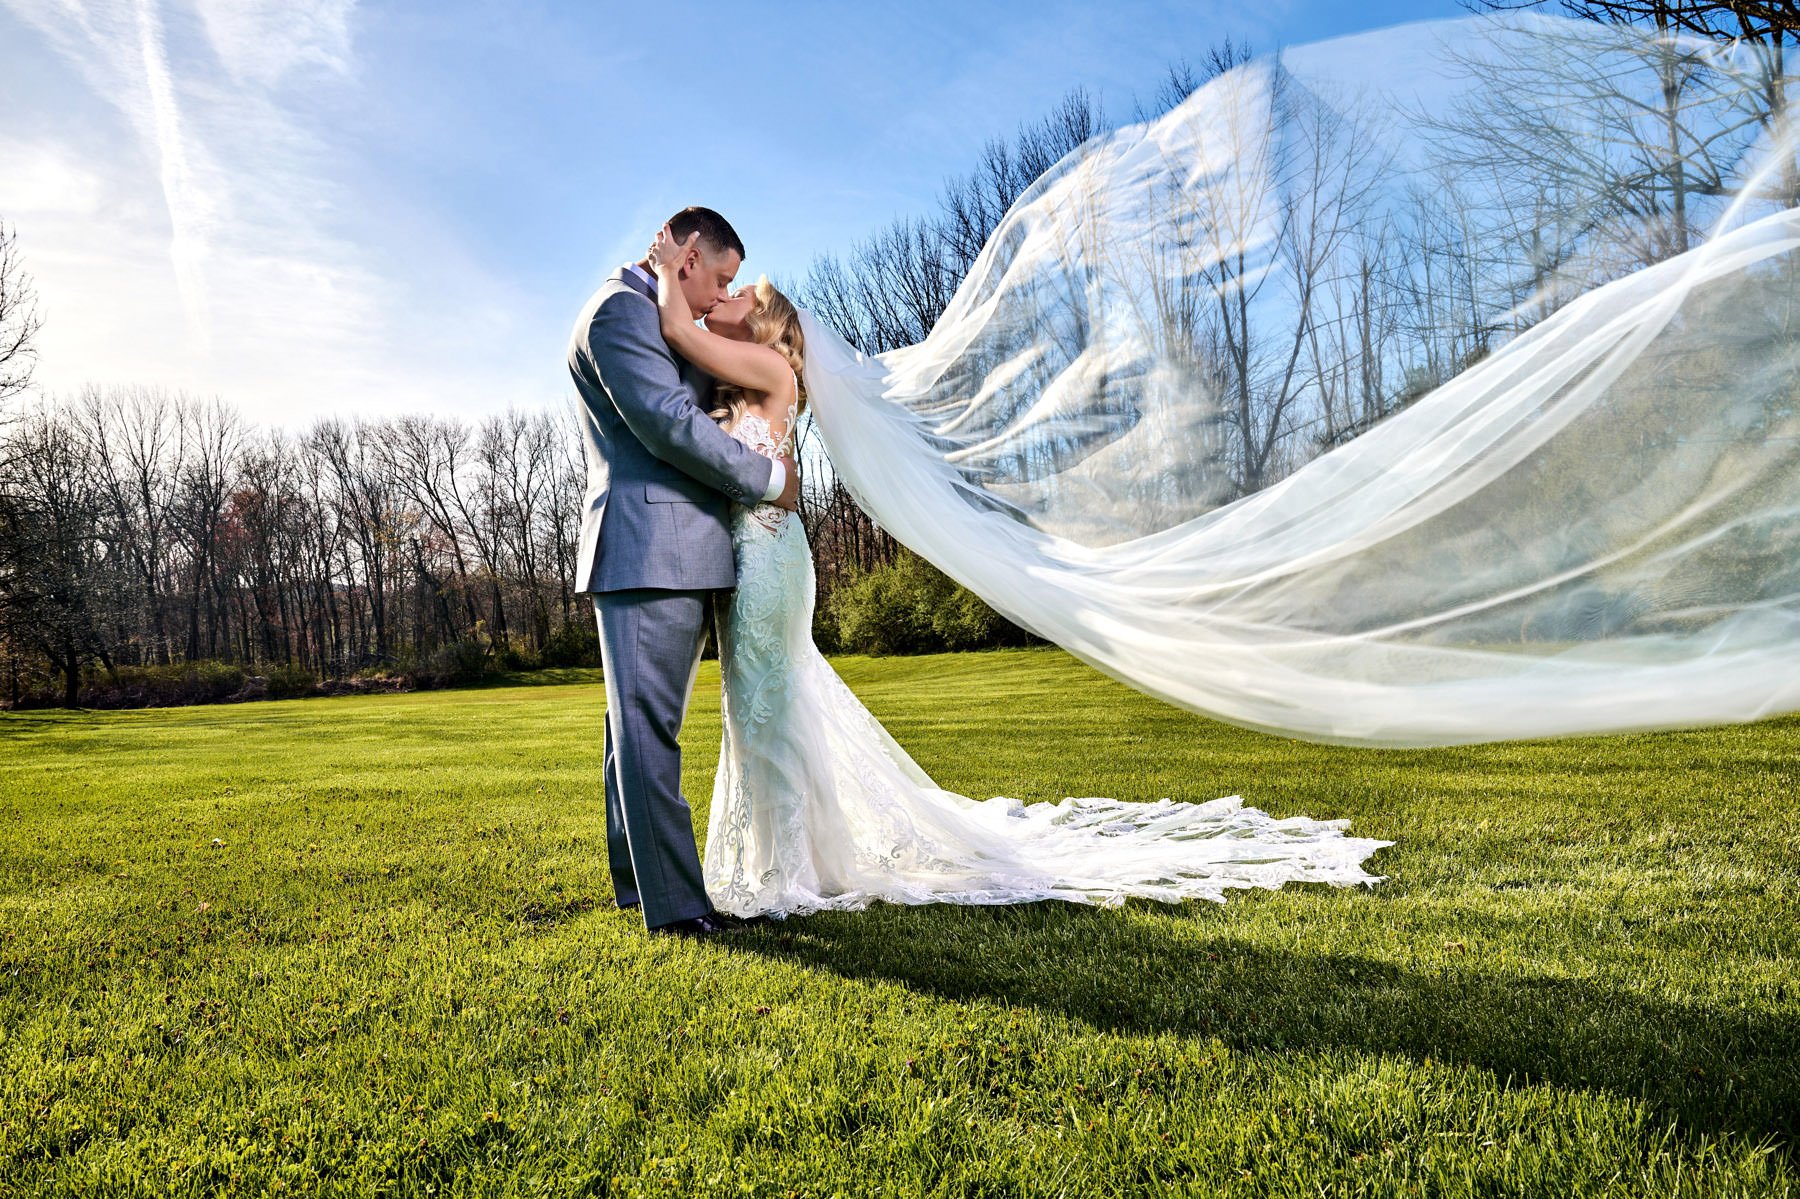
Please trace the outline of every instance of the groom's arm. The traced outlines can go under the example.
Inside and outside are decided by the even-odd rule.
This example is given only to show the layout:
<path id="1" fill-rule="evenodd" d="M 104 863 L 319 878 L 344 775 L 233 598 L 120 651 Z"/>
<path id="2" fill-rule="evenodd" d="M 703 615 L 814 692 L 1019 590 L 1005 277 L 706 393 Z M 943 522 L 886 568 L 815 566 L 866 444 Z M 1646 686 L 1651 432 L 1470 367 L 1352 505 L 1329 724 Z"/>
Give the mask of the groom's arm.
<path id="1" fill-rule="evenodd" d="M 693 403 L 661 333 L 656 306 L 634 292 L 620 292 L 601 302 L 588 332 L 589 350 L 615 406 L 628 427 L 654 455 L 744 505 L 753 506 L 767 494 L 775 464 L 731 437 Z"/>

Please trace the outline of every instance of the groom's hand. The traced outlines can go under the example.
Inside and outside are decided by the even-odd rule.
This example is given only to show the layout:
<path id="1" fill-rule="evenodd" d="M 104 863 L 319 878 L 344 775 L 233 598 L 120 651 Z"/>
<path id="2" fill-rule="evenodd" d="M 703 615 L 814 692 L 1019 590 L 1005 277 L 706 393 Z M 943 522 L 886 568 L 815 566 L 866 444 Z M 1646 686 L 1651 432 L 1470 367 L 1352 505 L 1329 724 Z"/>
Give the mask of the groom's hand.
<path id="1" fill-rule="evenodd" d="M 783 489 L 779 496 L 771 502 L 782 509 L 793 511 L 797 508 L 800 486 L 800 474 L 798 464 L 792 459 L 786 457 L 779 459 L 785 470 L 785 481 Z"/>

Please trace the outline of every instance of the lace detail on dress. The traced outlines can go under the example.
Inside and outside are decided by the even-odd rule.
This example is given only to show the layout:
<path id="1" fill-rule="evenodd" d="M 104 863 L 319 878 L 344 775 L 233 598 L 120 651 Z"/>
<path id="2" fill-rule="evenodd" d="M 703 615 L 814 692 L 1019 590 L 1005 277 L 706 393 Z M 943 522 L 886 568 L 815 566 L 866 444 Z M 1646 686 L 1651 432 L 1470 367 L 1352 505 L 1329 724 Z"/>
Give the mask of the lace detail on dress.
<path id="1" fill-rule="evenodd" d="M 792 455 L 793 430 L 796 422 L 798 400 L 788 408 L 781 433 L 778 437 L 770 422 L 759 413 L 746 411 L 730 431 L 730 435 L 747 447 L 766 457 L 773 459 Z M 787 510 L 763 501 L 750 510 L 751 516 L 765 527 L 773 531 L 779 529 L 789 514 Z"/>

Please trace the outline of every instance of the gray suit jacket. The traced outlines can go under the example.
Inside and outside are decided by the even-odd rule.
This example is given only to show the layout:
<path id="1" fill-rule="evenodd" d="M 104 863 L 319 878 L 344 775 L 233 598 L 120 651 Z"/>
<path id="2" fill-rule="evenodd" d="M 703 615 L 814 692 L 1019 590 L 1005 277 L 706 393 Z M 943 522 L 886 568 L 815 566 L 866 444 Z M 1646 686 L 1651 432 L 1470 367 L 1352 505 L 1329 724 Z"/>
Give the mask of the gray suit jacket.
<path id="1" fill-rule="evenodd" d="M 713 380 L 674 354 L 661 335 L 656 301 L 635 274 L 617 270 L 588 302 L 576 323 L 567 359 L 580 401 L 578 415 L 589 476 L 576 561 L 576 592 L 602 592 L 632 589 L 708 590 L 735 587 L 735 569 L 728 528 L 729 500 L 753 506 L 768 488 L 773 463 L 726 434 L 705 412 Z"/>

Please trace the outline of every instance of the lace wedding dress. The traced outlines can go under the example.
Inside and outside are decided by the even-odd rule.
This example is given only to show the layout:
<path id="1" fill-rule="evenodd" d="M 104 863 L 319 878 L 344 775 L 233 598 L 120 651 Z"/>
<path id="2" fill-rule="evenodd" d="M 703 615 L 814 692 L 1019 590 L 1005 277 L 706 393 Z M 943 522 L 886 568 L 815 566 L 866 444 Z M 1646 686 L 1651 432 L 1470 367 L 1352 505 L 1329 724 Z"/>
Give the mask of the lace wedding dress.
<path id="1" fill-rule="evenodd" d="M 1028 806 L 1008 797 L 977 801 L 939 788 L 862 705 L 813 644 L 814 571 L 802 523 L 778 507 L 734 508 L 731 528 L 739 583 L 717 614 L 724 728 L 704 861 L 705 884 L 718 909 L 740 916 L 865 907 L 869 902 L 999 904 L 1055 899 L 1109 905 L 1134 895 L 1170 902 L 1196 897 L 1221 901 L 1229 888 L 1277 888 L 1288 882 L 1374 883 L 1360 863 L 1389 842 L 1344 836 L 1345 820 L 1275 819 L 1232 796 L 1201 803 L 1074 798 Z M 778 431 L 757 413 L 743 415 L 732 435 L 767 457 L 791 452 L 792 412 Z"/>

